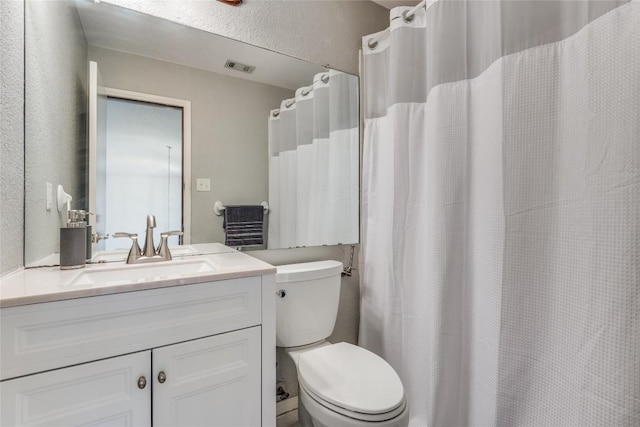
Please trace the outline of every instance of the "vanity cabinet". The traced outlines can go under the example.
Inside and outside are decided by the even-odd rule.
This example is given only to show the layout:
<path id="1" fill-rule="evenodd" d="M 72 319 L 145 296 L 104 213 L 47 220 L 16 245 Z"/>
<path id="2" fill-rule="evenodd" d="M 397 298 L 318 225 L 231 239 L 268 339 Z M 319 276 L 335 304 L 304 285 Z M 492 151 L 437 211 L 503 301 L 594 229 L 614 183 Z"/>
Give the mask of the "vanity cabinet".
<path id="1" fill-rule="evenodd" d="M 0 310 L 2 372 L 0 425 L 31 425 L 54 426 L 80 425 L 93 426 L 266 426 L 275 425 L 275 319 L 272 301 L 273 275 L 266 275 L 83 298 L 6 308 Z"/>
<path id="2" fill-rule="evenodd" d="M 95 426 L 100 425 L 137 427 L 142 426 L 257 426 L 261 424 L 260 401 L 260 327 L 242 330 L 127 355 L 55 370 L 6 381 L 2 384 L 2 406 L 1 425 L 11 426 L 28 425 L 53 426 Z"/>

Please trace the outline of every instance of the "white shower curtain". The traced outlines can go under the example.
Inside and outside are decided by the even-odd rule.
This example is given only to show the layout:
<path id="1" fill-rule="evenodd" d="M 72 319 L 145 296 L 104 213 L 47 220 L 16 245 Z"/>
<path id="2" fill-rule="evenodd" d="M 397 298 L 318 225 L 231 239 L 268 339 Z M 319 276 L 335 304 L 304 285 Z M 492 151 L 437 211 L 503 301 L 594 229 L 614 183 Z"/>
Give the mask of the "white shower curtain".
<path id="1" fill-rule="evenodd" d="M 357 77 L 333 70 L 315 75 L 312 86 L 296 89 L 295 98 L 282 101 L 280 109 L 271 111 L 269 118 L 270 172 L 269 191 L 269 203 L 272 211 L 269 220 L 268 249 L 354 243 L 358 241 L 358 168 L 359 164 L 358 135 L 358 82 Z"/>
<path id="2" fill-rule="evenodd" d="M 413 21 L 405 22 L 401 15 L 407 8 L 392 9 L 390 34 L 382 34 L 375 48 L 368 47 L 373 36 L 363 37 L 365 117 L 362 208 L 363 228 L 360 344 L 386 358 L 401 376 L 410 405 L 412 426 L 563 426 L 640 426 L 640 2 L 516 1 L 443 1 L 417 12 Z"/>

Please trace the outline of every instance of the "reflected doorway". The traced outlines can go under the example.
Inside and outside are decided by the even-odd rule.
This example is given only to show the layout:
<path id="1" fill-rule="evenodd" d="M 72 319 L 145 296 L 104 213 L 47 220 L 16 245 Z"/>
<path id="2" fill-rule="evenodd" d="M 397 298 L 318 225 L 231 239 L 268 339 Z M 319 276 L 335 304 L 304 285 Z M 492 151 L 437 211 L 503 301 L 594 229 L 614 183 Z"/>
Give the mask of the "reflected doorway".
<path id="1" fill-rule="evenodd" d="M 158 243 L 160 231 L 183 230 L 183 109 L 180 107 L 108 96 L 106 104 L 106 114 L 105 211 L 96 213 L 104 215 L 105 228 L 109 234 L 120 231 L 139 234 L 140 242 L 144 241 L 146 215 L 151 213 L 156 216 L 157 227 L 154 231 L 154 241 Z M 132 244 L 125 239 L 107 239 L 105 243 L 105 250 L 126 249 Z M 168 239 L 171 245 L 181 244 L 182 240 L 177 236 L 173 236 Z"/>
<path id="2" fill-rule="evenodd" d="M 105 87 L 96 62 L 90 61 L 89 78 L 89 211 L 96 214 L 89 218 L 92 228 L 92 252 L 131 248 L 131 242 L 126 239 L 108 238 L 116 232 L 137 233 L 141 243 L 145 240 L 146 215 L 151 214 L 156 216 L 157 227 L 154 231 L 154 242 L 158 242 L 161 231 L 180 230 L 185 234 L 180 238 L 174 235 L 168 243 L 172 245 L 190 243 L 191 222 L 191 101 Z"/>

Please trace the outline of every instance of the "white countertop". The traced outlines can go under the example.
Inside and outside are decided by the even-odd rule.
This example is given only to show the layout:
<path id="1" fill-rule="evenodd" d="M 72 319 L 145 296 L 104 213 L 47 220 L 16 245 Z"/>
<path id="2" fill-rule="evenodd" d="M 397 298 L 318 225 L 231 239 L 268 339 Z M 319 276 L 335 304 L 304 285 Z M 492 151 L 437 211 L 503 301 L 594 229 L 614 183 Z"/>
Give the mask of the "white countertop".
<path id="1" fill-rule="evenodd" d="M 255 276 L 276 273 L 276 267 L 228 247 L 229 251 L 211 254 L 186 257 L 157 263 L 127 265 L 123 262 L 96 264 L 89 264 L 84 268 L 73 270 L 61 270 L 57 267 L 30 268 L 21 270 L 0 278 L 0 308 L 110 294 L 143 290 L 228 279 Z M 196 258 L 216 267 L 213 271 L 195 272 L 183 275 L 179 274 L 155 275 L 151 277 L 139 278 L 134 281 L 115 280 L 85 285 L 72 285 L 84 272 L 108 274 L 109 271 L 117 271 L 121 274 L 123 270 L 155 266 L 163 267 L 171 265 L 179 269 L 181 264 L 193 263 Z"/>

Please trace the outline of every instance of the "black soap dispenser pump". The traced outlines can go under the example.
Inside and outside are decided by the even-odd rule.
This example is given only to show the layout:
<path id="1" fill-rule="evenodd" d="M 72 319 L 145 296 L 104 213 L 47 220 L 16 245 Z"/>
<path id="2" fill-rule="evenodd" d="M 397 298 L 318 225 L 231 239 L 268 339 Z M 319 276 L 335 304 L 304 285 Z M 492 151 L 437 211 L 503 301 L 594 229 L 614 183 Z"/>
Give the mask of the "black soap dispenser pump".
<path id="1" fill-rule="evenodd" d="M 86 237 L 86 212 L 79 210 L 68 210 L 67 214 L 68 218 L 66 226 L 60 229 L 60 269 L 64 270 L 81 268 L 85 267 L 87 238 Z"/>

